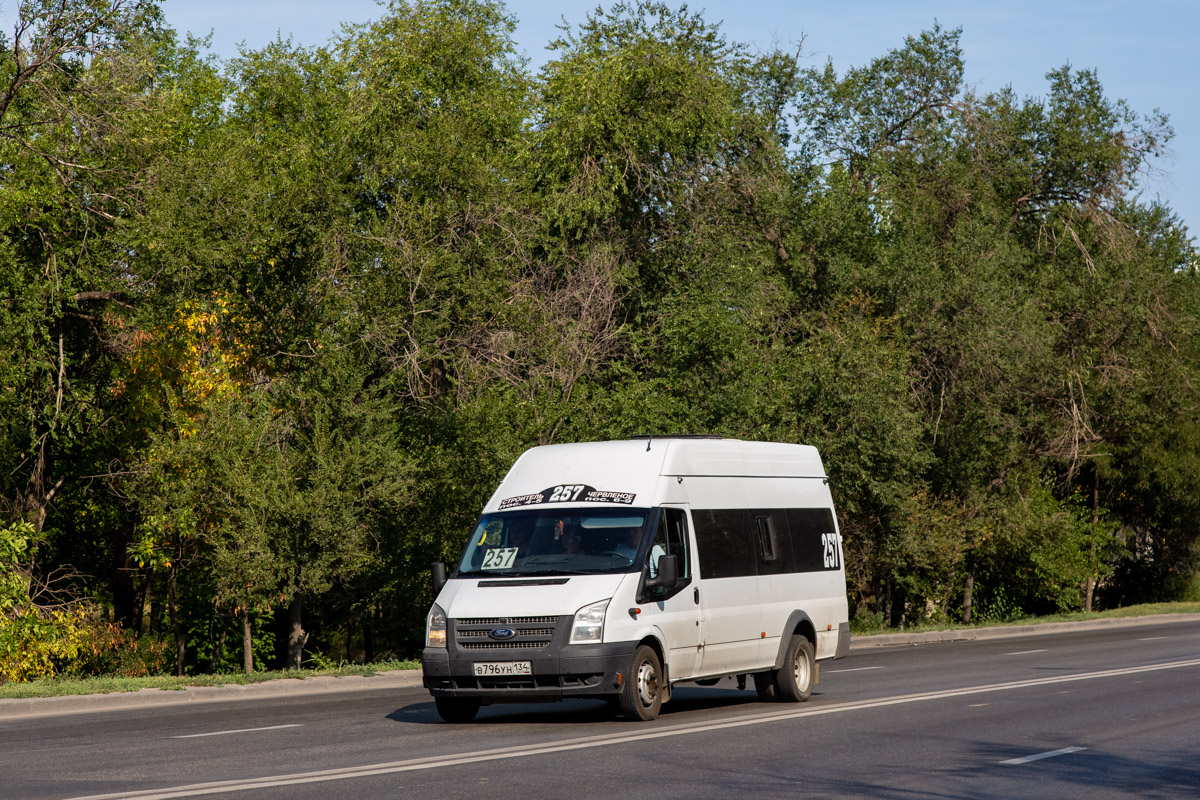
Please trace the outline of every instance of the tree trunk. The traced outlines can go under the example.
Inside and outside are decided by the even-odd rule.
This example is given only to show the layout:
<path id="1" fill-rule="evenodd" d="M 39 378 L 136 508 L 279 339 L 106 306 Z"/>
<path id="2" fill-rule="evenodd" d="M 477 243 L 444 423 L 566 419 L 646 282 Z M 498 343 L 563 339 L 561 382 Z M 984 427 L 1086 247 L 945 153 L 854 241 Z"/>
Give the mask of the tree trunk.
<path id="1" fill-rule="evenodd" d="M 126 631 L 135 631 L 140 628 L 141 616 L 141 609 L 138 605 L 139 595 L 127 550 L 129 540 L 122 536 L 116 543 L 113 549 L 116 554 L 110 564 L 109 584 L 113 605 L 113 612 L 116 619 Z"/>
<path id="2" fill-rule="evenodd" d="M 146 590 L 148 595 L 147 602 L 147 632 L 152 635 L 161 635 L 163 632 L 163 621 L 161 618 L 161 609 L 162 597 L 156 594 L 154 590 L 157 587 L 150 587 Z M 150 576 L 147 576 L 147 586 L 150 581 Z"/>
<path id="3" fill-rule="evenodd" d="M 893 621 L 892 614 L 893 610 L 892 599 L 892 582 L 890 578 L 884 588 L 884 592 L 883 613 L 884 623 L 886 627 L 893 627 Z"/>
<path id="4" fill-rule="evenodd" d="M 60 328 L 58 332 L 58 351 L 59 359 L 55 410 L 49 421 L 37 426 L 40 433 L 31 473 L 27 483 L 25 495 L 25 519 L 32 522 L 36 534 L 30 548 L 29 558 L 33 560 L 44 528 L 49 506 L 58 490 L 67 478 L 65 473 L 51 485 L 54 464 L 51 449 L 52 436 L 61 413 L 64 394 L 65 361 L 63 333 Z"/>
<path id="5" fill-rule="evenodd" d="M 967 574 L 963 596 L 963 605 L 962 624 L 970 624 L 972 620 L 973 588 L 974 586 L 974 573 L 972 569 Z"/>
<path id="6" fill-rule="evenodd" d="M 253 666 L 252 637 L 251 626 L 248 607 L 243 607 L 242 613 L 243 633 L 243 667 L 246 674 L 250 674 L 254 671 Z"/>
<path id="7" fill-rule="evenodd" d="M 287 662 L 287 669 L 300 669 L 303 658 L 303 649 L 309 636 L 302 628 L 302 595 L 298 591 L 289 605 L 289 628 Z"/>
<path id="8" fill-rule="evenodd" d="M 176 647 L 177 662 L 176 675 L 181 677 L 184 673 L 184 665 L 186 653 L 186 642 L 180 621 L 176 605 L 177 589 L 177 566 L 173 563 L 170 569 L 168 583 L 168 615 Z"/>
<path id="9" fill-rule="evenodd" d="M 1094 469 L 1094 478 L 1092 498 L 1093 507 L 1091 519 L 1092 527 L 1089 538 L 1090 542 L 1089 567 L 1092 571 L 1086 582 L 1085 591 L 1085 612 L 1090 613 L 1093 609 L 1093 598 L 1096 581 L 1095 575 L 1096 565 L 1096 542 L 1095 538 L 1097 525 L 1099 520 L 1098 505 L 1099 474 L 1098 469 Z"/>
<path id="10" fill-rule="evenodd" d="M 212 672 L 215 673 L 219 671 L 224 655 L 224 651 L 227 635 L 227 629 L 223 617 L 218 616 L 217 619 L 220 626 L 220 633 L 215 643 L 212 664 Z"/>
<path id="11" fill-rule="evenodd" d="M 149 632 L 149 625 L 152 618 L 152 610 L 148 612 L 148 604 L 151 599 L 149 592 L 151 577 L 147 575 L 142 579 L 141 589 L 138 597 L 134 629 L 138 638 L 145 632 Z"/>
<path id="12" fill-rule="evenodd" d="M 373 624 L 374 610 L 373 606 L 368 612 L 366 617 L 362 621 L 364 652 L 364 661 L 367 663 L 373 663 L 375 659 L 375 652 L 373 638 Z"/>

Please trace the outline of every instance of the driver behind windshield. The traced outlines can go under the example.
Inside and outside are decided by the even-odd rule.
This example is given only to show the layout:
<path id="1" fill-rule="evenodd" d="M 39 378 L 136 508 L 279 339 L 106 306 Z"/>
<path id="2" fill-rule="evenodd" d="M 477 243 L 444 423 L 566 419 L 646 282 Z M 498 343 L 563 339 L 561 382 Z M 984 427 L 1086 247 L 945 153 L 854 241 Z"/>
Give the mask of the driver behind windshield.
<path id="1" fill-rule="evenodd" d="M 534 520 L 518 518 L 510 522 L 508 528 L 508 545 L 519 549 L 522 555 L 528 555 L 533 535 Z"/>
<path id="2" fill-rule="evenodd" d="M 634 560 L 641 542 L 642 534 L 642 525 L 625 528 L 621 533 L 611 550 L 624 556 L 632 563 Z"/>

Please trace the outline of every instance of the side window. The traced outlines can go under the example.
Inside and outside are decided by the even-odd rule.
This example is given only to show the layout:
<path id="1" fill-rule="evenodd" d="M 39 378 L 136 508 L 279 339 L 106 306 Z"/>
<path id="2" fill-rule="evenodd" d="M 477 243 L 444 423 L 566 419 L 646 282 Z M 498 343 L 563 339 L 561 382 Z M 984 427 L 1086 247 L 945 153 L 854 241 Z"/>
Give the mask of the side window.
<path id="1" fill-rule="evenodd" d="M 815 572 L 840 568 L 840 555 L 832 512 L 827 508 L 809 508 L 807 509 L 788 509 L 787 516 L 789 526 L 793 561 L 790 572 Z"/>
<path id="2" fill-rule="evenodd" d="M 780 510 L 757 510 L 752 512 L 754 519 L 754 530 L 759 562 L 757 572 L 761 575 L 783 574 L 789 571 L 790 552 L 791 552 L 786 515 Z"/>
<path id="3" fill-rule="evenodd" d="M 643 588 L 639 590 L 638 602 L 657 602 L 666 600 L 675 595 L 690 583 L 690 552 L 687 533 L 686 517 L 680 509 L 664 508 L 660 514 L 657 528 L 647 558 L 647 574 L 652 578 L 657 576 L 659 559 L 665 555 L 675 555 L 677 559 L 680 581 L 674 590 L 668 592 L 662 586 L 651 589 Z"/>
<path id="4" fill-rule="evenodd" d="M 686 582 L 690 577 L 690 552 L 688 544 L 686 517 L 682 509 L 664 508 L 659 519 L 659 523 L 648 560 L 650 577 L 657 576 L 657 561 L 660 556 L 670 554 L 677 555 L 681 580 Z"/>
<path id="5" fill-rule="evenodd" d="M 758 559 L 750 512 L 744 509 L 715 509 L 711 510 L 693 510 L 692 516 L 696 529 L 696 537 L 699 554 L 701 575 L 704 579 L 750 576 L 758 575 Z"/>
<path id="6" fill-rule="evenodd" d="M 768 562 L 777 560 L 777 538 L 769 517 L 765 516 L 756 516 L 755 520 L 758 537 L 759 553 L 761 560 Z"/>

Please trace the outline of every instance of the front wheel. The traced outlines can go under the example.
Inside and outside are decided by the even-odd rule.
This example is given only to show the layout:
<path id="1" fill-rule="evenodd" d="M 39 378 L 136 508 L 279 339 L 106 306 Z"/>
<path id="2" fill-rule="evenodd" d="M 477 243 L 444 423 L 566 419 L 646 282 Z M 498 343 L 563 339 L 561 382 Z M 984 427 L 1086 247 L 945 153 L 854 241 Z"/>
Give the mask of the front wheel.
<path id="1" fill-rule="evenodd" d="M 622 686 L 620 694 L 620 704 L 623 715 L 629 721 L 648 721 L 656 718 L 661 708 L 664 687 L 662 683 L 662 667 L 657 653 L 649 646 L 643 645 L 638 647 Z"/>
<path id="2" fill-rule="evenodd" d="M 437 697 L 435 703 L 438 714 L 446 723 L 467 723 L 474 719 L 481 705 L 481 700 L 473 698 Z"/>
<path id="3" fill-rule="evenodd" d="M 808 639 L 799 635 L 794 635 L 789 643 L 783 665 L 775 674 L 775 686 L 778 699 L 783 702 L 802 702 L 808 700 L 812 691 L 815 672 L 815 660 L 812 646 Z"/>

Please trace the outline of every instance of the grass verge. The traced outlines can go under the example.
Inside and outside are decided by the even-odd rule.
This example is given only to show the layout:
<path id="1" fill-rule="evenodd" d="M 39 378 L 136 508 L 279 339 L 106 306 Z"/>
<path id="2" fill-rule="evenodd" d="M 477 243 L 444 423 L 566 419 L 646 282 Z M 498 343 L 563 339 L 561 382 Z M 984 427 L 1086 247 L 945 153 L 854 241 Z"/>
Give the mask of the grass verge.
<path id="1" fill-rule="evenodd" d="M 178 690 L 193 686 L 245 685 L 286 678 L 297 679 L 321 677 L 371 676 L 380 672 L 420 668 L 419 662 L 394 660 L 362 665 L 345 664 L 320 668 L 242 673 L 199 675 L 179 677 L 172 676 L 128 677 L 105 676 L 81 678 L 59 677 L 22 683 L 9 683 L 0 685 L 0 699 L 9 699 L 131 692 L 146 688 Z"/>

